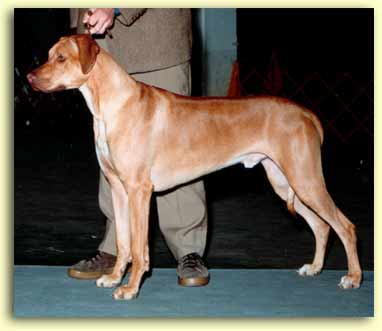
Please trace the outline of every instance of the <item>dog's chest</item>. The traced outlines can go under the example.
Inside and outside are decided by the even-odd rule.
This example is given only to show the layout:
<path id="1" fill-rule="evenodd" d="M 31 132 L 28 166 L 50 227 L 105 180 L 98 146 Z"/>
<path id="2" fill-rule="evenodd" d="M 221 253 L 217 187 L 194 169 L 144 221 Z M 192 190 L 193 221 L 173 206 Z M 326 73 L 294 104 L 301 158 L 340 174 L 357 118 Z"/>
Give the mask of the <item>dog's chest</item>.
<path id="1" fill-rule="evenodd" d="M 111 163 L 110 152 L 109 147 L 107 143 L 107 137 L 106 126 L 104 121 L 98 117 L 93 101 L 92 95 L 88 87 L 84 85 L 79 88 L 81 93 L 82 93 L 84 97 L 88 107 L 93 116 L 94 124 L 94 133 L 96 152 L 98 161 L 100 166 L 104 173 L 113 169 L 112 162 Z"/>
<path id="2" fill-rule="evenodd" d="M 105 122 L 101 120 L 94 119 L 94 126 L 95 144 L 97 157 L 101 168 L 104 172 L 108 170 L 112 170 L 113 168 L 110 156 L 110 152 L 109 147 L 107 142 L 107 138 Z"/>

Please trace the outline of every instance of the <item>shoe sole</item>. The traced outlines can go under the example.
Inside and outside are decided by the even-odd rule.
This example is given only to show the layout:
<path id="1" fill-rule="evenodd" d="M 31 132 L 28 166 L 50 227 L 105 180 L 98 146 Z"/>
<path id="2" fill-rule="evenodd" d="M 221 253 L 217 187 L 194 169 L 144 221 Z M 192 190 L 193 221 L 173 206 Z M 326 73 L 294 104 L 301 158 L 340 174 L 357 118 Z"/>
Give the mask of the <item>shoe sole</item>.
<path id="1" fill-rule="evenodd" d="M 195 287 L 204 286 L 208 284 L 210 279 L 209 275 L 208 277 L 202 277 L 188 278 L 184 278 L 178 277 L 178 283 L 180 286 L 189 287 Z"/>
<path id="2" fill-rule="evenodd" d="M 95 271 L 91 272 L 81 271 L 69 268 L 67 274 L 68 272 L 68 276 L 72 278 L 84 280 L 94 280 L 100 278 L 102 275 L 107 274 L 111 274 L 113 270 L 113 268 L 106 269 L 101 271 Z"/>
<path id="3" fill-rule="evenodd" d="M 70 267 L 67 271 L 69 277 L 76 279 L 85 280 L 94 280 L 99 278 L 103 275 L 107 274 L 111 274 L 113 270 L 113 268 L 103 269 L 105 270 L 99 271 L 95 271 L 91 272 L 81 271 L 71 268 Z M 132 267 L 130 264 L 127 269 L 127 272 L 131 272 Z"/>

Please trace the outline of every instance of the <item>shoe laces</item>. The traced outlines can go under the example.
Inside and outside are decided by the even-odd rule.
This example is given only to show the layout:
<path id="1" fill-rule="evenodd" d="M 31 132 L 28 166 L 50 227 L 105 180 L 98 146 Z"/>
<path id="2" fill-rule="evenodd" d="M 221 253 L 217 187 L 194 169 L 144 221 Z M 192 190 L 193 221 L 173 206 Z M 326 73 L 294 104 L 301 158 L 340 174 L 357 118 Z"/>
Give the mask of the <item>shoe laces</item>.
<path id="1" fill-rule="evenodd" d="M 204 266 L 204 263 L 198 253 L 190 253 L 182 258 L 182 264 L 184 268 L 196 268 L 201 265 Z"/>
<path id="2" fill-rule="evenodd" d="M 102 265 L 103 254 L 102 253 L 98 253 L 97 255 L 96 253 L 96 256 L 91 258 L 86 261 L 88 265 Z"/>

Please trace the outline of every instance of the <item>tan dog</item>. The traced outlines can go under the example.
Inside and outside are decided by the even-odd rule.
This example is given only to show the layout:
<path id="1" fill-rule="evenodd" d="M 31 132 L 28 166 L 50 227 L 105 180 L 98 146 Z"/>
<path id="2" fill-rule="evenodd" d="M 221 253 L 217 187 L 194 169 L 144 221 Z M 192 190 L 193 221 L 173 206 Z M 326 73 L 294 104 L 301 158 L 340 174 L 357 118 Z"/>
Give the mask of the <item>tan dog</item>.
<path id="1" fill-rule="evenodd" d="M 118 257 L 112 274 L 103 276 L 96 281 L 98 287 L 111 287 L 120 283 L 127 264 L 132 262 L 132 271 L 128 284 L 117 288 L 113 293 L 115 299 L 132 299 L 138 294 L 142 276 L 149 268 L 148 235 L 148 222 L 150 199 L 153 191 L 162 191 L 222 168 L 242 162 L 245 167 L 253 167 L 260 162 L 265 168 L 268 178 L 277 194 L 286 201 L 289 210 L 298 212 L 308 223 L 315 234 L 316 248 L 313 263 L 302 266 L 298 271 L 301 276 L 318 274 L 322 270 L 330 225 L 339 236 L 345 248 L 348 261 L 348 274 L 342 278 L 339 285 L 343 288 L 359 288 L 362 274 L 357 254 L 355 227 L 336 206 L 327 191 L 322 171 L 320 146 L 323 140 L 322 126 L 316 116 L 308 110 L 290 101 L 276 97 L 260 96 L 237 99 L 219 98 L 196 98 L 180 96 L 161 89 L 149 86 L 135 81 L 88 35 L 78 35 L 63 38 L 49 50 L 49 61 L 28 75 L 28 79 L 34 89 L 45 92 L 74 88 L 79 88 L 86 100 L 94 119 L 94 130 L 96 149 L 100 166 L 111 186 L 116 220 Z"/>

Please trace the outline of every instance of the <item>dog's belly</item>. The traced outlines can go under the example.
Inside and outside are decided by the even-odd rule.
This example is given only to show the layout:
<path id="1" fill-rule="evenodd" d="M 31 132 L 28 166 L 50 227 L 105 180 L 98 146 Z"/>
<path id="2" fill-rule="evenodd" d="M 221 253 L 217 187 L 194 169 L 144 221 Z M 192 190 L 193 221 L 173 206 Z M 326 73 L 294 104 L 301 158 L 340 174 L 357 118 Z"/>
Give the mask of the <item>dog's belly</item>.
<path id="1" fill-rule="evenodd" d="M 151 170 L 151 180 L 154 186 L 154 191 L 163 191 L 188 182 L 213 172 L 230 166 L 235 164 L 242 163 L 247 168 L 251 168 L 267 157 L 264 153 L 250 152 L 244 154 L 235 156 L 227 160 L 220 162 L 209 162 L 209 160 L 204 160 L 199 163 L 189 167 L 183 167 L 179 168 L 172 166 L 165 167 L 158 165 L 154 166 Z"/>

